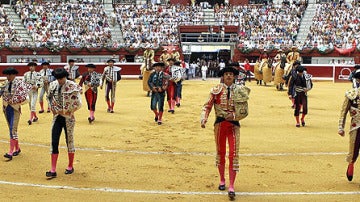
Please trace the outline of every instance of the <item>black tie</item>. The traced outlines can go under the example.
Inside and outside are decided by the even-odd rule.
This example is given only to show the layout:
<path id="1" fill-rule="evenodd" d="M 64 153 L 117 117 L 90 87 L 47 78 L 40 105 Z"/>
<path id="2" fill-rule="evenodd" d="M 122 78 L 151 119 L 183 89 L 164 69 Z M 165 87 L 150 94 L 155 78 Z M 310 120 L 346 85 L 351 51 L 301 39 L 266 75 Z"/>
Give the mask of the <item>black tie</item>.
<path id="1" fill-rule="evenodd" d="M 11 80 L 9 83 L 8 89 L 8 93 L 9 91 L 11 94 L 12 82 Z"/>
<path id="2" fill-rule="evenodd" d="M 46 76 L 46 69 L 44 72 L 44 76 Z"/>
<path id="3" fill-rule="evenodd" d="M 30 80 L 32 80 L 33 71 L 32 73 L 31 71 Z"/>
<path id="4" fill-rule="evenodd" d="M 58 98 L 60 101 L 61 95 L 61 90 L 62 86 L 59 85 L 58 90 Z"/>
<path id="5" fill-rule="evenodd" d="M 230 87 L 228 87 L 227 90 L 227 98 L 229 101 L 230 97 Z"/>

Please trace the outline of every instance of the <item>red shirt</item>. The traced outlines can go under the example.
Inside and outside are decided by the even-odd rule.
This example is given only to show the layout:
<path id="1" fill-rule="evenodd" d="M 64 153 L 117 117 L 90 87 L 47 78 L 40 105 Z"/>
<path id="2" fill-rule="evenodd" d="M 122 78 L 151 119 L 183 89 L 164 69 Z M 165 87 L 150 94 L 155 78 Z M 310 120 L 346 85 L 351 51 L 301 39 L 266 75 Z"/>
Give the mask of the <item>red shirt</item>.
<path id="1" fill-rule="evenodd" d="M 244 65 L 244 67 L 246 71 L 250 71 L 251 66 L 249 65 L 251 64 L 247 63 Z"/>

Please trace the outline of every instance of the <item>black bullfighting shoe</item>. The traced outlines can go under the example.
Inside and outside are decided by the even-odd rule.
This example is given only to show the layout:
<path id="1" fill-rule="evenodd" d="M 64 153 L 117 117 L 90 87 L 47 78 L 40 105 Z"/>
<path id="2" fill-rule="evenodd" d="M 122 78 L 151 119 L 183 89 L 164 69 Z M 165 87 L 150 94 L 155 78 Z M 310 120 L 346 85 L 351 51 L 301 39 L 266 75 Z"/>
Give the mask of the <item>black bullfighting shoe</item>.
<path id="1" fill-rule="evenodd" d="M 218 187 L 219 190 L 224 191 L 226 189 L 225 184 L 221 185 L 221 183 Z"/>
<path id="2" fill-rule="evenodd" d="M 66 175 L 71 174 L 74 172 L 74 168 L 73 168 L 70 170 L 66 169 L 65 172 L 65 174 L 68 174 Z"/>
<path id="3" fill-rule="evenodd" d="M 8 154 L 9 153 L 5 153 L 4 156 L 4 157 L 10 159 L 8 160 L 12 160 L 12 155 Z"/>
<path id="4" fill-rule="evenodd" d="M 229 191 L 228 194 L 228 196 L 231 201 L 235 200 L 235 192 L 233 191 Z"/>
<path id="5" fill-rule="evenodd" d="M 21 153 L 21 149 L 20 149 L 17 151 L 13 152 L 13 156 L 17 156 Z"/>
<path id="6" fill-rule="evenodd" d="M 47 171 L 46 173 L 46 177 L 51 178 L 56 178 L 57 177 L 57 173 L 55 172 Z"/>

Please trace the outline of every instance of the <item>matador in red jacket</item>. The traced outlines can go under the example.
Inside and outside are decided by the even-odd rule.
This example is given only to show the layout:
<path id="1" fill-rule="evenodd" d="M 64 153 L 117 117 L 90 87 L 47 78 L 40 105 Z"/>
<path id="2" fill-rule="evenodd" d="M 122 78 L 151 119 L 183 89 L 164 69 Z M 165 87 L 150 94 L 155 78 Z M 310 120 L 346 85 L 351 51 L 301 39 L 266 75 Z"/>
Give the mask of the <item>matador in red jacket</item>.
<path id="1" fill-rule="evenodd" d="M 209 98 L 202 108 L 201 119 L 201 127 L 205 129 L 205 124 L 207 123 L 209 114 L 213 106 L 214 106 L 216 118 L 214 126 L 215 140 L 217 153 L 216 162 L 220 176 L 220 182 L 218 188 L 220 190 L 225 190 L 226 187 L 224 175 L 225 171 L 226 141 L 228 139 L 229 149 L 229 181 L 228 194 L 230 199 L 234 199 L 235 197 L 234 185 L 236 174 L 239 169 L 239 149 L 240 127 L 239 121 L 247 116 L 248 112 L 247 102 L 250 89 L 245 86 L 234 84 L 235 76 L 239 74 L 238 70 L 237 70 L 232 67 L 226 67 L 220 71 L 219 76 L 223 76 L 223 82 L 212 88 Z"/>

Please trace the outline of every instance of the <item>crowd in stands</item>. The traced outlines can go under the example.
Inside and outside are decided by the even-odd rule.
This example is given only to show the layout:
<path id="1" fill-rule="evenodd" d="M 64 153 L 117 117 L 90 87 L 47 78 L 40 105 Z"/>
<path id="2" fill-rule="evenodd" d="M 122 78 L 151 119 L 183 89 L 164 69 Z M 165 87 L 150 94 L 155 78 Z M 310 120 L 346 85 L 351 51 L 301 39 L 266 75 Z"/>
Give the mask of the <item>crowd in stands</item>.
<path id="1" fill-rule="evenodd" d="M 5 11 L 4 7 L 0 2 L 0 44 L 5 44 L 3 45 L 8 46 L 13 42 L 17 42 L 22 40 L 15 29 L 14 25 L 10 19 L 9 18 Z"/>
<path id="2" fill-rule="evenodd" d="M 220 7 L 216 14 L 216 18 L 220 20 L 221 23 L 239 26 L 240 29 L 238 34 L 239 40 L 239 47 L 241 48 L 245 47 L 251 49 L 279 49 L 285 47 L 289 47 L 299 44 L 294 44 L 300 26 L 300 22 L 306 8 L 306 2 L 296 3 L 277 5 L 261 5 L 259 6 L 251 5 Z M 227 22 L 226 19 L 230 19 Z"/>
<path id="3" fill-rule="evenodd" d="M 81 3 L 72 3 L 61 1 L 49 1 L 37 4 L 33 4 L 32 1 L 26 0 L 18 0 L 14 6 L 15 11 L 20 17 L 24 26 L 32 37 L 36 45 L 36 46 L 49 45 L 63 45 L 77 47 L 89 46 L 94 47 L 103 46 L 111 42 L 111 32 L 109 28 L 108 18 L 101 3 L 89 1 L 84 1 Z"/>
<path id="4" fill-rule="evenodd" d="M 201 5 L 174 5 L 168 4 L 164 5 L 152 4 L 137 5 L 133 4 L 114 4 L 114 10 L 108 16 L 105 12 L 104 5 L 98 1 L 88 0 L 71 2 L 67 1 L 43 1 L 17 0 L 13 7 L 21 19 L 36 47 L 43 46 L 98 47 L 124 47 L 141 48 L 150 47 L 155 48 L 160 46 L 179 45 L 178 25 L 200 25 L 205 23 L 204 11 Z M 341 48 L 350 48 L 355 40 L 357 44 L 360 31 L 358 13 L 360 13 L 360 7 L 350 3 L 329 3 L 317 5 L 315 16 L 307 38 L 305 42 L 296 41 L 301 19 L 307 6 L 307 0 L 299 0 L 278 5 L 271 4 L 253 5 L 243 5 L 215 4 L 214 9 L 214 15 L 217 25 L 223 27 L 227 25 L 239 26 L 238 36 L 231 35 L 231 42 L 237 42 L 239 48 L 258 49 L 280 49 L 297 45 L 299 49 L 316 47 L 320 49 L 331 49 L 335 46 Z M 20 38 L 12 23 L 8 18 L 2 5 L 0 7 L 0 44 L 7 44 L 16 43 L 26 46 L 28 43 Z M 119 23 L 124 40 L 120 42 L 113 40 L 111 29 Z"/>
<path id="5" fill-rule="evenodd" d="M 343 3 L 339 4 L 333 3 L 328 3 L 324 4 L 318 4 L 316 10 L 315 15 L 306 40 L 303 47 L 316 47 L 321 50 L 332 49 L 336 46 L 337 47 L 346 49 L 352 47 L 355 40 L 356 45 L 360 36 L 360 18 L 358 14 L 360 13 L 360 7 L 352 3 Z"/>
<path id="6" fill-rule="evenodd" d="M 179 41 L 178 25 L 183 24 L 188 25 L 199 24 L 203 24 L 203 15 L 202 8 L 198 6 L 170 5 L 157 5 L 153 4 L 145 5 L 128 5 L 116 4 L 115 9 L 118 23 L 120 24 L 125 42 L 125 46 L 137 48 L 138 47 L 144 47 L 148 46 L 155 47 L 163 45 L 177 45 Z"/>

